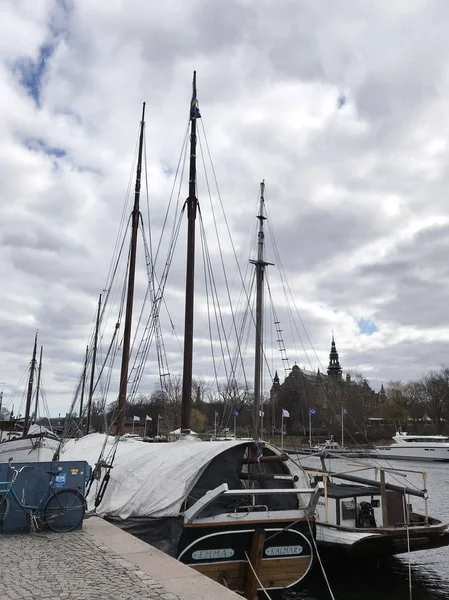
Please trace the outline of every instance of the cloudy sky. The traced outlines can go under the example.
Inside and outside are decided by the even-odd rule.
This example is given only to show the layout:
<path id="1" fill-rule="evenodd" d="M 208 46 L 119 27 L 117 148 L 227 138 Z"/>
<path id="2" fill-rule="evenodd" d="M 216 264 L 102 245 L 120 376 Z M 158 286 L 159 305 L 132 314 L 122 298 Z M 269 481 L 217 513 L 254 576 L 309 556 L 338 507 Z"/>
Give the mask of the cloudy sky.
<path id="1" fill-rule="evenodd" d="M 2 0 L 0 11 L 0 94 L 0 375 L 6 402 L 28 367 L 36 328 L 44 351 L 44 388 L 52 414 L 63 413 L 71 402 L 95 315 L 98 295 L 104 289 L 132 169 L 142 101 L 147 101 L 146 152 L 151 213 L 157 235 L 167 204 L 186 129 L 193 69 L 198 71 L 198 97 L 221 196 L 243 271 L 248 257 L 248 230 L 253 227 L 260 179 L 266 179 L 269 219 L 295 303 L 320 362 L 327 366 L 330 338 L 334 330 L 343 369 L 363 373 L 375 388 L 391 380 L 413 378 L 448 361 L 449 221 L 446 196 L 448 183 L 449 5 L 445 0 L 339 0 L 205 0 L 150 2 L 142 0 Z M 313 369 L 320 365 L 300 324 L 296 333 L 288 322 L 281 324 L 290 362 L 311 367 L 298 339 L 300 333 Z M 168 289 L 176 331 L 182 339 L 183 250 L 174 259 Z M 205 315 L 200 313 L 194 372 L 207 378 L 211 373 Z M 205 223 L 211 223 L 204 179 L 199 172 L 198 187 Z M 170 371 L 181 372 L 179 346 L 169 339 Z M 143 391 L 152 391 L 157 374 L 151 357 Z M 145 288 L 144 266 L 141 262 L 138 287 Z M 14 400 L 17 411 L 25 387 L 21 385 Z M 279 355 L 270 362 L 283 373 Z M 288 318 L 280 299 L 280 317 Z"/>

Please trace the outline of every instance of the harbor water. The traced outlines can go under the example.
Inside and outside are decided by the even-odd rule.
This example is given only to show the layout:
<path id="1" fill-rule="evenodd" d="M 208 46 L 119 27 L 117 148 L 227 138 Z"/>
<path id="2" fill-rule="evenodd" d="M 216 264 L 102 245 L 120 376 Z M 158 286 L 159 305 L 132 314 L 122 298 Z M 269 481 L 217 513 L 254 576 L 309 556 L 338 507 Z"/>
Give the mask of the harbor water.
<path id="1" fill-rule="evenodd" d="M 367 558 L 364 563 L 352 563 L 345 560 L 325 565 L 325 569 L 335 600 L 449 600 L 449 547 L 432 550 L 415 552 L 409 554 L 403 554 L 384 562 L 371 561 Z M 429 515 L 449 524 L 449 463 L 435 463 L 379 460 L 375 463 L 380 467 L 395 467 L 426 472 L 429 495 Z M 283 600 L 328 600 L 332 598 L 318 563 L 314 569 L 300 591 L 290 590 L 277 597 Z M 407 472 L 403 476 L 387 474 L 386 480 L 392 483 L 423 489 L 423 481 L 420 474 Z M 330 466 L 331 470 L 341 472 L 362 468 L 355 463 L 371 463 L 371 461 L 360 459 L 331 459 Z M 320 467 L 319 459 L 308 457 L 298 457 L 303 465 Z M 424 513 L 424 502 L 419 498 L 411 498 L 414 512 Z M 358 471 L 361 477 L 373 477 L 374 471 Z"/>

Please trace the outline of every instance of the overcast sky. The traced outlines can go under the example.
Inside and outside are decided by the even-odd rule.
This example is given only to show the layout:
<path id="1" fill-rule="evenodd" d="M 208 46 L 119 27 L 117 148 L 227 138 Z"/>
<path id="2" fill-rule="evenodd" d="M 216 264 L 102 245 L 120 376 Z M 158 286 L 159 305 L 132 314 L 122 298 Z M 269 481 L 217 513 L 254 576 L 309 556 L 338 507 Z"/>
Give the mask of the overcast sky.
<path id="1" fill-rule="evenodd" d="M 44 351 L 44 387 L 52 414 L 64 413 L 71 402 L 96 310 L 98 296 L 105 284 L 132 167 L 142 102 L 147 101 L 146 140 L 150 205 L 156 229 L 162 222 L 186 128 L 193 70 L 198 71 L 198 98 L 219 187 L 239 257 L 246 261 L 248 231 L 254 225 L 259 182 L 265 178 L 270 222 L 296 305 L 322 365 L 326 366 L 333 329 L 343 369 L 363 373 L 376 389 L 390 380 L 414 378 L 448 361 L 449 221 L 447 206 L 449 64 L 449 4 L 444 0 L 338 0 L 204 0 L 149 2 L 142 0 L 3 0 L 0 11 L 0 375 L 6 401 L 28 367 L 36 328 Z M 290 363 L 316 368 L 320 365 L 301 326 L 309 363 L 288 323 L 282 323 Z M 172 316 L 178 334 L 182 339 L 183 248 L 174 262 L 168 293 L 179 302 Z M 206 342 L 195 347 L 195 375 L 208 377 L 212 373 Z M 169 341 L 170 372 L 181 372 L 180 347 Z M 205 221 L 210 223 L 204 180 L 199 172 L 198 188 Z M 152 391 L 157 378 L 153 359 L 142 392 Z M 200 313 L 198 338 L 206 338 L 206 317 Z M 280 355 L 269 360 L 283 377 Z M 24 390 L 23 383 L 14 400 L 17 412 Z M 138 283 L 144 289 L 144 268 Z M 267 249 L 267 261 L 276 262 Z"/>

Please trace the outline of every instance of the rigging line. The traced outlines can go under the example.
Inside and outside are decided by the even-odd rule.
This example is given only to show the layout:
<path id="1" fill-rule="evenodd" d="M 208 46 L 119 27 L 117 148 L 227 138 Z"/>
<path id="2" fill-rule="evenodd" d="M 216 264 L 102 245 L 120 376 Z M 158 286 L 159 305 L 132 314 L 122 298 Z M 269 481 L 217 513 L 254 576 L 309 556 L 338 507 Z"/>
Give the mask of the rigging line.
<path id="1" fill-rule="evenodd" d="M 23 384 L 26 378 L 29 371 L 29 366 L 27 366 L 22 375 L 18 383 L 11 394 L 8 397 L 3 406 L 3 408 L 7 408 L 13 402 L 16 395 L 19 389 Z"/>
<path id="2" fill-rule="evenodd" d="M 98 385 L 102 377 L 103 372 L 109 359 L 110 354 L 112 350 L 119 328 L 119 321 L 117 321 L 116 326 L 114 330 L 113 336 L 110 343 L 104 360 L 102 365 L 92 392 L 94 394 L 96 391 Z"/>
<path id="3" fill-rule="evenodd" d="M 285 286 L 289 292 L 289 296 L 293 302 L 295 309 L 303 327 L 305 333 L 312 349 L 318 362 L 321 364 L 318 356 L 312 343 L 307 330 L 297 307 L 292 291 L 288 282 L 282 260 L 281 259 L 274 234 L 274 229 L 271 223 L 271 219 L 268 219 L 268 228 L 270 236 L 275 253 L 276 259 L 279 263 L 279 269 L 281 276 L 282 283 L 286 297 Z M 268 204 L 270 203 L 266 202 L 267 215 L 269 215 L 270 211 Z"/>
<path id="4" fill-rule="evenodd" d="M 152 237 L 151 216 L 149 198 L 148 171 L 147 157 L 146 134 L 146 128 L 144 128 L 143 134 L 144 140 L 143 144 L 144 160 L 145 188 L 146 206 L 147 212 L 148 226 L 149 248 L 149 254 L 152 260 L 153 254 L 152 241 Z M 143 229 L 143 219 L 141 214 L 142 227 Z"/>
<path id="5" fill-rule="evenodd" d="M 201 226 L 203 230 L 205 246 L 205 254 L 208 266 L 209 276 L 213 293 L 213 301 L 217 323 L 217 329 L 219 337 L 222 354 L 223 358 L 225 355 L 223 348 L 223 336 L 226 349 L 226 357 L 229 357 L 231 364 L 231 375 L 233 376 L 235 372 L 234 365 L 232 365 L 231 357 L 231 353 L 228 340 L 226 334 L 226 330 L 223 319 L 223 315 L 219 299 L 215 278 L 213 272 L 210 254 L 207 243 L 202 215 L 200 209 L 200 218 Z M 225 370 L 226 378 L 229 380 L 228 368 L 225 361 L 223 359 L 223 366 Z"/>
<path id="6" fill-rule="evenodd" d="M 198 136 L 199 143 L 206 184 L 213 220 L 216 237 L 218 244 L 220 259 L 226 288 L 227 296 L 231 312 L 232 325 L 235 335 L 237 332 L 235 315 L 227 277 L 227 272 L 224 260 L 223 252 L 218 229 L 216 216 L 212 200 L 211 192 L 204 157 L 202 146 L 201 136 Z M 204 136 L 206 137 L 204 126 L 203 125 Z M 216 182 L 217 188 L 218 190 L 218 185 Z M 209 157 L 211 161 L 210 154 Z M 219 190 L 218 192 L 220 197 Z"/>
<path id="7" fill-rule="evenodd" d="M 269 220 L 268 223 L 268 229 L 272 245 L 274 250 L 276 263 L 278 264 L 281 282 L 284 294 L 287 301 L 287 311 L 289 316 L 290 326 L 292 328 L 292 322 L 300 341 L 304 353 L 310 366 L 313 367 L 302 339 L 302 337 L 292 317 L 292 311 L 290 303 L 290 298 L 292 301 L 308 339 L 311 347 L 322 369 L 323 368 L 305 327 L 294 300 L 292 292 L 288 283 L 283 265 L 277 246 L 274 235 L 274 231 Z M 295 350 L 297 353 L 295 342 L 293 338 L 293 342 L 295 346 Z M 267 215 L 269 212 L 267 207 L 267 209 Z"/>
<path id="8" fill-rule="evenodd" d="M 203 259 L 203 267 L 205 282 L 206 297 L 207 311 L 209 334 L 210 346 L 215 380 L 217 388 L 219 388 L 217 367 L 215 357 L 214 347 L 212 339 L 212 331 L 210 309 L 210 300 L 208 286 L 208 282 L 206 261 Z M 201 234 L 201 241 L 203 248 L 203 254 L 204 252 L 203 227 L 201 225 L 200 230 Z M 199 222 L 202 224 L 201 217 Z"/>
<path id="9" fill-rule="evenodd" d="M 177 181 L 178 181 L 178 190 L 175 214 L 178 212 L 181 189 L 183 178 L 187 152 L 188 142 L 188 137 L 190 122 L 189 118 L 186 128 L 180 154 L 177 165 L 172 188 L 162 226 L 162 232 L 164 231 L 167 223 L 170 210 Z M 156 251 L 154 262 L 157 263 L 162 240 L 162 235 L 161 233 Z M 178 180 L 179 169 L 182 164 L 181 172 L 181 176 Z M 175 218 L 173 224 L 172 239 L 175 226 Z"/>
<path id="10" fill-rule="evenodd" d="M 128 212 L 128 208 L 130 196 L 134 178 L 135 166 L 137 161 L 138 151 L 139 138 L 139 134 L 138 134 L 135 147 L 132 165 L 130 172 L 127 188 L 125 196 L 125 201 L 123 207 L 115 244 L 114 250 L 113 250 L 111 263 L 104 288 L 104 289 L 108 289 L 109 285 L 109 278 L 111 274 L 112 266 L 116 253 L 119 243 L 119 239 L 121 238 L 121 234 L 125 220 L 125 217 Z M 140 124 L 139 126 L 139 132 L 140 134 Z"/>
<path id="11" fill-rule="evenodd" d="M 212 158 L 207 138 L 206 131 L 203 119 L 201 119 L 200 125 L 203 130 L 205 143 L 209 160 L 211 167 L 218 198 L 222 212 L 228 235 L 230 241 L 233 254 L 237 267 L 238 274 L 240 278 L 240 282 L 242 286 L 244 286 L 244 282 L 234 243 L 232 239 L 229 223 L 227 219 L 222 200 L 215 169 Z M 242 369 L 244 362 L 242 356 Z M 201 146 L 201 137 L 200 140 L 200 148 Z"/>

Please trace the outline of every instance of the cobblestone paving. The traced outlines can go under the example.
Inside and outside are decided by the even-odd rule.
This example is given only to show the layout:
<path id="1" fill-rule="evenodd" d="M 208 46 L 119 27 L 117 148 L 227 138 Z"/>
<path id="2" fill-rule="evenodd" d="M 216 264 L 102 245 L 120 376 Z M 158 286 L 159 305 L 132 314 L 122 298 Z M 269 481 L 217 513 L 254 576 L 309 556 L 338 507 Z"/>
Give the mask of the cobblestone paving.
<path id="1" fill-rule="evenodd" d="M 98 543 L 92 535 L 84 531 L 66 533 L 40 533 L 36 535 L 0 535 L 0 600 L 43 600 L 59 598 L 67 600 L 179 600 L 178 596 L 171 593 L 148 575 L 104 546 Z"/>

